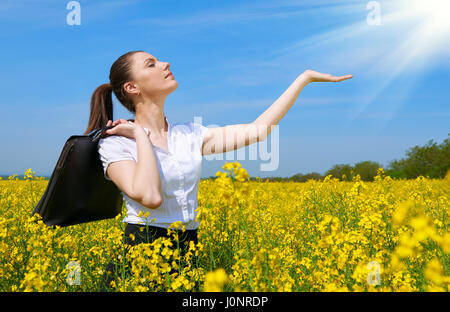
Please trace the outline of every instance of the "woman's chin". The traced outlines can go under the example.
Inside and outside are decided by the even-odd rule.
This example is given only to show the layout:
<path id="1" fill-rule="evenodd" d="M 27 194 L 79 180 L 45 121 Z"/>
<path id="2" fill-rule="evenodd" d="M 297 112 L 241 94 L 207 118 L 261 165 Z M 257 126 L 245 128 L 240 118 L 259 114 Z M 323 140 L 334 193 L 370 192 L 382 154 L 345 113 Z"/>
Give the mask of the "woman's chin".
<path id="1" fill-rule="evenodd" d="M 172 92 L 177 89 L 178 85 L 178 82 L 174 80 L 173 81 L 175 82 L 170 84 L 173 85 L 169 88 L 170 92 Z"/>

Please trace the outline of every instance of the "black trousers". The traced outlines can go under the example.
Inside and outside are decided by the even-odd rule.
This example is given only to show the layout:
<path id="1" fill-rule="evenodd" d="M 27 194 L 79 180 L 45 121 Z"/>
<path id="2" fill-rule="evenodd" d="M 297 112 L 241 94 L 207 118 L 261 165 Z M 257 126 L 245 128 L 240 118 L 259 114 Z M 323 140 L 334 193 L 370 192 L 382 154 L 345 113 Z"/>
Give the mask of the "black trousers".
<path id="1" fill-rule="evenodd" d="M 167 229 L 160 227 L 128 223 L 125 228 L 124 239 L 126 245 L 125 248 L 125 254 L 131 247 L 141 243 L 151 243 L 160 237 L 167 237 Z M 196 245 L 197 241 L 197 230 L 186 230 L 184 231 L 171 229 L 178 232 L 178 238 L 181 254 L 183 257 L 189 246 L 189 241 L 193 241 Z M 116 271 L 116 265 L 114 261 L 110 261 L 103 276 L 102 289 L 104 291 L 110 287 L 110 283 L 115 279 Z M 129 274 L 129 265 L 128 263 L 126 273 Z M 131 233 L 134 237 L 134 240 L 130 235 Z M 173 247 L 177 247 L 176 242 Z"/>

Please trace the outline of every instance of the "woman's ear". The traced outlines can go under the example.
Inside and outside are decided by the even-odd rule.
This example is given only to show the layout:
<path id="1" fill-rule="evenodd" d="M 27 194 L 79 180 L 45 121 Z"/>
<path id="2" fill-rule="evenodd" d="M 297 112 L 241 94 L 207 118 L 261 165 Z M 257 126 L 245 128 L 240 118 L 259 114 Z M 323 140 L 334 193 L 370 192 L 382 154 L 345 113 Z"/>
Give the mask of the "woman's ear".
<path id="1" fill-rule="evenodd" d="M 129 93 L 130 94 L 134 94 L 139 95 L 140 93 L 140 92 L 137 86 L 132 82 L 126 82 L 123 87 L 125 92 Z"/>

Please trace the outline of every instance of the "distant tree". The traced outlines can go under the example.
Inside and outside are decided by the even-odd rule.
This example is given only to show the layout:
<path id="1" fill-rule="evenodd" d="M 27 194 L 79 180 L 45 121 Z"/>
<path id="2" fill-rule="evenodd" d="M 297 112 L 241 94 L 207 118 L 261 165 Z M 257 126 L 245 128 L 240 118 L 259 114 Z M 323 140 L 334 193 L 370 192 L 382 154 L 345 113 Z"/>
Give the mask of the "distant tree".
<path id="1" fill-rule="evenodd" d="M 268 179 L 269 182 L 284 182 L 285 178 L 281 177 L 275 177 L 271 176 L 273 177 L 268 177 L 263 179 Z"/>
<path id="2" fill-rule="evenodd" d="M 323 177 L 320 173 L 314 172 L 312 172 L 307 174 L 302 177 L 305 182 L 306 182 L 311 179 L 315 180 L 319 180 L 323 179 Z"/>
<path id="3" fill-rule="evenodd" d="M 361 178 L 362 181 L 373 181 L 375 176 L 376 176 L 378 169 L 378 168 L 382 168 L 382 167 L 379 163 L 370 161 L 362 161 L 355 164 L 353 169 L 355 176 L 359 174 Z"/>
<path id="4" fill-rule="evenodd" d="M 406 151 L 407 158 L 391 161 L 386 172 L 388 174 L 392 177 L 412 179 L 416 178 L 420 175 L 431 178 L 444 178 L 446 173 L 450 168 L 450 139 L 448 138 L 438 145 L 430 139 L 424 147 L 416 146 Z"/>
<path id="5" fill-rule="evenodd" d="M 297 182 L 302 182 L 303 173 L 302 175 L 302 173 L 298 173 L 294 175 L 289 178 L 290 181 Z"/>
<path id="6" fill-rule="evenodd" d="M 352 179 L 353 173 L 353 169 L 351 165 L 347 164 L 336 164 L 330 169 L 326 172 L 324 176 L 327 176 L 331 174 L 334 178 L 336 178 L 342 181 L 351 181 Z M 344 179 L 343 177 L 344 174 Z"/>
<path id="7" fill-rule="evenodd" d="M 393 178 L 400 179 L 406 179 L 407 177 L 405 169 L 406 167 L 406 162 L 405 158 L 400 160 L 394 160 L 389 163 L 387 170 L 385 170 L 385 174 L 388 175 Z"/>
<path id="8" fill-rule="evenodd" d="M 289 178 L 289 181 L 300 182 L 306 182 L 311 179 L 315 180 L 319 180 L 323 179 L 323 177 L 320 173 L 314 172 L 312 172 L 304 175 L 301 173 L 299 173 Z"/>

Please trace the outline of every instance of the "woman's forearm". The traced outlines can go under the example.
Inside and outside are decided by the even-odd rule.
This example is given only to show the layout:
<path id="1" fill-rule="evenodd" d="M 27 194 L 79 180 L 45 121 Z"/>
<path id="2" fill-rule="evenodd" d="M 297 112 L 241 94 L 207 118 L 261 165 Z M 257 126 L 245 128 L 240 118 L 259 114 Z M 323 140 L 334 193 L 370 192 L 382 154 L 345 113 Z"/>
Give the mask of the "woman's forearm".
<path id="1" fill-rule="evenodd" d="M 158 167 L 155 154 L 154 153 L 151 142 L 145 132 L 143 128 L 139 127 L 136 131 L 135 136 L 137 148 L 137 164 L 133 182 L 133 192 L 142 198 L 142 202 L 147 204 L 147 206 L 155 206 L 155 209 L 161 203 L 161 181 Z"/>
<path id="2" fill-rule="evenodd" d="M 267 137 L 272 130 L 273 126 L 277 125 L 294 103 L 302 90 L 310 81 L 306 74 L 300 74 L 296 79 L 279 98 L 256 119 L 253 123 L 258 126 L 259 138 L 263 140 Z"/>

